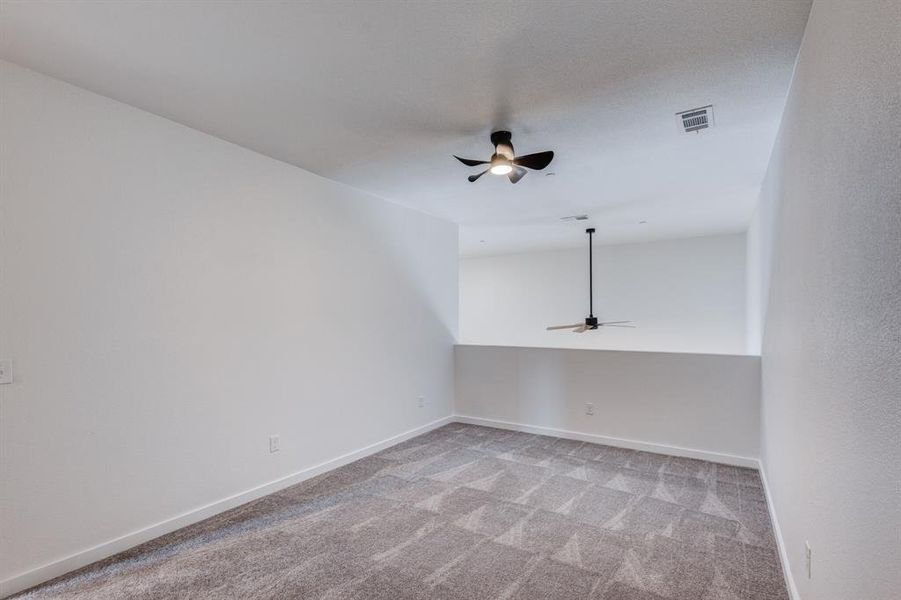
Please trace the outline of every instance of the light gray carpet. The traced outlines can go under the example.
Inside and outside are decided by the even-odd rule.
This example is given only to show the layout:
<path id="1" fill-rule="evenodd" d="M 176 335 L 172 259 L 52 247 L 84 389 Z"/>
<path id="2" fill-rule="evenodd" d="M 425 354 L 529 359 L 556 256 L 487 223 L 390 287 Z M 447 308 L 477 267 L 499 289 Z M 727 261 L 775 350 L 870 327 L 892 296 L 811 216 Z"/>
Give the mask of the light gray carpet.
<path id="1" fill-rule="evenodd" d="M 19 597 L 32 599 L 215 598 L 446 599 L 763 600 L 788 599 L 757 471 L 694 460 L 454 423 L 308 481 L 178 531 L 24 593 Z"/>

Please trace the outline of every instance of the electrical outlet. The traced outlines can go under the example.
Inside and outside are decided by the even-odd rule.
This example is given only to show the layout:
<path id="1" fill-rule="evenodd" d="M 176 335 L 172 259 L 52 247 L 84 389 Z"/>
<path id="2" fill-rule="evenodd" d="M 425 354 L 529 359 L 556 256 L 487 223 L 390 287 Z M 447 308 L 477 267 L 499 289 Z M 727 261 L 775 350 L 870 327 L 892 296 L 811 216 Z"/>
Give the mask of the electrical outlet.
<path id="1" fill-rule="evenodd" d="M 423 396 L 419 396 L 417 402 L 417 406 L 420 408 L 424 408 L 425 404 L 425 400 Z"/>
<path id="2" fill-rule="evenodd" d="M 280 447 L 280 440 L 278 435 L 273 435 L 269 437 L 269 447 L 270 453 L 274 453 L 279 451 Z"/>
<path id="3" fill-rule="evenodd" d="M 5 359 L 7 360 L 0 360 L 0 384 L 12 384 L 12 364 L 11 360 Z"/>
<path id="4" fill-rule="evenodd" d="M 588 415 L 594 415 L 594 407 L 593 403 L 586 403 L 585 406 L 585 414 Z"/>
<path id="5" fill-rule="evenodd" d="M 805 552 L 806 570 L 807 578 L 811 580 L 812 572 L 812 564 L 811 566 L 812 558 L 812 554 L 810 545 L 808 541 L 805 541 Z"/>

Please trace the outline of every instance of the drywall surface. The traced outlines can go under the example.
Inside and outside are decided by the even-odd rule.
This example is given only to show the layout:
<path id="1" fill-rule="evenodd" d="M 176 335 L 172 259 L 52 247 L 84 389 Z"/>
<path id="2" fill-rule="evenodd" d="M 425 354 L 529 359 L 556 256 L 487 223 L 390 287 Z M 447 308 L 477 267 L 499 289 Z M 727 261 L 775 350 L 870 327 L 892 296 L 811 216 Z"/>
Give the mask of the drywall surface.
<path id="1" fill-rule="evenodd" d="M 762 458 L 797 595 L 805 600 L 896 599 L 901 589 L 901 335 L 901 1 L 816 1 L 813 6 L 779 135 L 761 198 L 761 210 L 775 218 L 761 220 L 763 269 L 769 272 L 762 358 Z M 812 572 L 807 578 L 804 541 L 812 547 Z"/>
<path id="2" fill-rule="evenodd" d="M 594 315 L 603 320 L 634 320 L 637 328 L 608 328 L 577 335 L 568 331 L 546 331 L 546 326 L 582 322 L 589 312 L 587 236 L 580 231 L 572 232 L 586 237 L 584 249 L 469 258 L 460 261 L 460 342 L 471 344 L 735 354 L 745 353 L 745 238 L 742 234 L 624 245 L 596 245 L 594 249 Z"/>
<path id="3" fill-rule="evenodd" d="M 746 332 L 745 336 L 746 352 L 750 354 L 760 354 L 762 341 L 763 318 L 765 314 L 764 302 L 767 295 L 763 288 L 764 283 L 768 283 L 768 273 L 765 277 L 763 271 L 764 265 L 769 266 L 769 261 L 762 255 L 764 242 L 761 238 L 764 232 L 761 223 L 762 213 L 758 208 L 753 217 L 746 235 Z M 766 247 L 772 247 L 770 242 Z"/>
<path id="4" fill-rule="evenodd" d="M 456 413 L 460 415 L 609 437 L 655 445 L 689 449 L 711 453 L 753 458 L 758 456 L 759 428 L 759 357 L 485 346 L 459 345 L 456 349 Z M 594 405 L 594 415 L 586 415 L 586 402 Z"/>
<path id="5" fill-rule="evenodd" d="M 453 397 L 453 345 L 456 331 L 458 250 L 456 225 L 403 208 L 141 111 L 2 62 L 0 250 L 0 356 L 14 360 L 15 383 L 0 387 L 2 580 L 98 544 L 334 458 L 451 414 Z M 280 435 L 280 452 L 269 454 L 269 435 Z"/>

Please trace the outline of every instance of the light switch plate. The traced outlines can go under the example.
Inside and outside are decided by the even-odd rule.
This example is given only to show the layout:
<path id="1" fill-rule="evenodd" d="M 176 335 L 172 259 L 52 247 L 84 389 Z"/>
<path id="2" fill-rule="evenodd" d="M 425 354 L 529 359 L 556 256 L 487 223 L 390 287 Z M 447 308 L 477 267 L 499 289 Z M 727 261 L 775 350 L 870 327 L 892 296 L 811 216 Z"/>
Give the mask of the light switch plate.
<path id="1" fill-rule="evenodd" d="M 0 360 L 0 384 L 11 384 L 13 379 L 12 370 L 12 361 L 7 359 L 3 360 Z"/>

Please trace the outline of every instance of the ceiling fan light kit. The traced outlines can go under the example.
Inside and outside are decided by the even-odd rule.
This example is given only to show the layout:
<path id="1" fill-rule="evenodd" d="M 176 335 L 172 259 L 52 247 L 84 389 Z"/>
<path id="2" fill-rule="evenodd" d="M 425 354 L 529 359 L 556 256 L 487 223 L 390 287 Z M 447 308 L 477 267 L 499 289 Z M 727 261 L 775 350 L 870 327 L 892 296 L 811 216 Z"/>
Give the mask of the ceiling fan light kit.
<path id="1" fill-rule="evenodd" d="M 586 232 L 589 238 L 589 315 L 585 318 L 584 323 L 579 323 L 567 325 L 549 326 L 546 330 L 561 330 L 568 329 L 576 333 L 583 333 L 589 330 L 596 330 L 600 327 L 614 327 L 635 328 L 635 325 L 631 325 L 632 321 L 599 321 L 593 314 L 593 235 L 595 232 L 595 228 L 587 228 Z"/>
<path id="2" fill-rule="evenodd" d="M 467 166 L 489 165 L 487 169 L 479 173 L 468 177 L 469 182 L 474 182 L 486 173 L 502 176 L 506 175 L 514 185 L 528 173 L 527 169 L 541 170 L 547 167 L 554 157 L 553 151 L 548 151 L 516 157 L 512 144 L 512 134 L 508 131 L 496 131 L 491 134 L 491 142 L 495 147 L 495 152 L 488 161 L 472 159 L 467 159 L 454 155 L 455 158 Z"/>
<path id="3" fill-rule="evenodd" d="M 491 173 L 495 175 L 504 175 L 508 174 L 513 171 L 513 166 L 505 159 L 499 159 L 493 158 L 491 162 L 492 165 L 490 169 Z"/>

